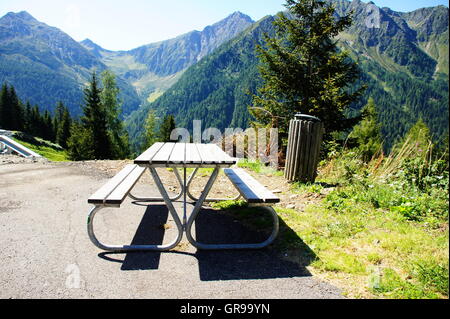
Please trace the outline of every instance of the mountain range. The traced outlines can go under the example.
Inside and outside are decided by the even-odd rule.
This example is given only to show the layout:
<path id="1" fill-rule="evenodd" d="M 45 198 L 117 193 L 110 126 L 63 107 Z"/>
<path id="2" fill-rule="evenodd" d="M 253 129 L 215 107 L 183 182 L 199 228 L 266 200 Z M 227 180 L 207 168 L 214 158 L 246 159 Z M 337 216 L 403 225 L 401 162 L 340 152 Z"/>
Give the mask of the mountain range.
<path id="1" fill-rule="evenodd" d="M 80 106 L 83 100 L 83 86 L 87 81 L 93 69 L 100 72 L 108 68 L 102 62 L 69 36 L 60 30 L 38 21 L 26 12 L 22 11 L 18 13 L 8 13 L 0 19 L 0 83 L 7 82 L 13 85 L 21 98 L 39 106 L 43 110 L 53 110 L 59 100 L 63 101 L 75 116 L 80 114 Z M 127 114 L 136 109 L 140 101 L 133 87 L 122 79 L 118 77 L 118 84 L 121 90 L 121 97 L 124 101 L 123 111 Z"/>
<path id="2" fill-rule="evenodd" d="M 254 22 L 250 17 L 239 12 L 235 12 L 224 19 L 199 31 L 193 31 L 168 40 L 142 46 L 132 50 L 115 52 L 105 50 L 88 39 L 84 40 L 81 44 L 108 66 L 113 72 L 127 80 L 144 100 L 152 102 L 177 81 L 184 71 L 210 53 L 223 43 L 233 38 Z"/>
<path id="3" fill-rule="evenodd" d="M 378 8 L 372 3 L 367 3 L 357 0 L 352 1 L 341 0 L 333 2 L 336 7 L 336 15 L 343 15 L 353 10 L 354 23 L 349 29 L 339 35 L 338 47 L 349 51 L 351 56 L 358 64 L 361 70 L 361 78 L 355 85 L 367 84 L 368 88 L 362 99 L 349 110 L 349 115 L 356 115 L 372 96 L 375 100 L 386 149 L 406 133 L 413 124 L 420 118 L 429 126 L 434 137 L 438 140 L 448 132 L 448 8 L 441 6 L 420 9 L 409 13 L 395 12 L 388 8 Z M 251 94 L 255 94 L 261 82 L 257 67 L 259 62 L 255 52 L 256 44 L 264 45 L 263 33 L 274 34 L 273 23 L 275 16 L 267 16 L 254 24 L 238 36 L 225 44 L 187 70 L 175 84 L 154 102 L 145 105 L 130 116 L 127 120 L 129 131 L 134 141 L 138 141 L 141 134 L 144 120 L 149 109 L 155 109 L 158 115 L 174 114 L 179 127 L 191 127 L 193 119 L 202 119 L 204 127 L 215 127 L 222 129 L 229 127 L 247 127 L 250 117 L 247 109 L 251 102 Z M 378 9 L 379 25 L 375 27 L 367 27 L 367 11 Z"/>
<path id="4" fill-rule="evenodd" d="M 123 113 L 133 144 L 138 147 L 146 116 L 151 108 L 160 116 L 173 113 L 179 126 L 190 127 L 193 119 L 201 119 L 205 127 L 246 127 L 251 119 L 246 108 L 251 104 L 251 94 L 255 93 L 261 82 L 257 67 L 259 62 L 255 52 L 255 46 L 264 44 L 263 33 L 274 34 L 273 21 L 276 16 L 267 16 L 256 22 L 244 14 L 237 12 L 201 31 L 193 31 L 172 39 L 146 45 L 127 51 L 108 51 L 88 39 L 78 43 L 63 32 L 38 21 L 26 12 L 9 13 L 0 19 L 0 82 L 6 81 L 14 86 L 22 100 L 28 100 L 44 109 L 52 110 L 58 100 L 62 100 L 75 116 L 80 114 L 83 93 L 82 88 L 94 69 L 100 72 L 109 67 L 117 76 L 123 102 Z M 356 114 L 371 96 L 375 99 L 384 137 L 388 146 L 401 136 L 421 117 L 427 124 L 437 139 L 448 131 L 448 8 L 441 6 L 420 9 L 406 13 L 394 11 L 357 0 L 331 0 L 336 7 L 337 16 L 354 11 L 354 24 L 338 36 L 339 47 L 348 51 L 361 68 L 362 74 L 358 84 L 365 83 L 369 87 L 361 101 L 352 106 L 349 114 Z M 367 14 L 374 11 L 379 15 L 378 27 L 367 27 Z"/>
<path id="5" fill-rule="evenodd" d="M 38 21 L 25 11 L 17 13 L 11 12 L 0 18 L 0 83 L 7 82 L 13 85 L 21 98 L 39 106 L 43 110 L 53 110 L 58 100 L 63 101 L 74 116 L 80 115 L 83 98 L 83 87 L 89 79 L 93 69 L 99 73 L 106 69 L 110 69 L 116 74 L 123 104 L 123 113 L 125 117 L 138 108 L 143 101 L 155 99 L 171 86 L 189 66 L 194 64 L 224 42 L 232 38 L 253 23 L 250 17 L 237 12 L 211 26 L 206 27 L 203 31 L 193 31 L 173 39 L 143 46 L 129 51 L 112 52 L 104 49 L 88 39 L 79 43 L 60 30 Z"/>

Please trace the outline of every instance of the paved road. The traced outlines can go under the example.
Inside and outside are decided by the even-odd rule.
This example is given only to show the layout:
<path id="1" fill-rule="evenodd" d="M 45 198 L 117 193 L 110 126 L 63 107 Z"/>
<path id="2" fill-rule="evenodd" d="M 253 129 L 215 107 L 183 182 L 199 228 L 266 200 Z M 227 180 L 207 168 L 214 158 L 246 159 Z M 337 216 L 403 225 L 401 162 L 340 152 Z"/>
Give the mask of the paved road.
<path id="1" fill-rule="evenodd" d="M 116 254 L 102 252 L 89 241 L 86 231 L 86 217 L 90 207 L 85 200 L 109 178 L 102 172 L 89 169 L 80 164 L 66 163 L 20 163 L 0 165 L 0 298 L 220 298 L 275 298 L 286 299 L 309 298 L 343 298 L 338 289 L 311 276 L 306 269 L 284 260 L 270 249 L 255 251 L 199 252 L 185 241 L 173 252 L 163 252 Z M 159 204 L 148 206 L 137 206 L 127 202 L 122 208 L 101 211 L 96 218 L 96 228 L 99 239 L 110 244 L 145 243 L 158 243 L 167 242 L 174 238 L 175 227 L 165 207 Z M 196 236 L 202 241 L 243 240 L 259 235 L 249 232 L 229 217 L 205 209 L 197 223 Z M 135 194 L 155 196 L 155 188 L 139 182 Z M 178 202 L 175 206 L 182 211 Z"/>

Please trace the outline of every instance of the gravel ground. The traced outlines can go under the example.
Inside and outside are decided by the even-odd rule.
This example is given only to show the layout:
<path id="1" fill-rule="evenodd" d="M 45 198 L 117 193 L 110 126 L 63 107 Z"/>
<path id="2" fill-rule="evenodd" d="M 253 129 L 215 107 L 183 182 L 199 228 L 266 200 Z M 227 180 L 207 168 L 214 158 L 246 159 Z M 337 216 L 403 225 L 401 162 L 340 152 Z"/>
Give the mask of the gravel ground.
<path id="1" fill-rule="evenodd" d="M 111 161 L 71 163 L 54 163 L 43 160 L 36 161 L 10 156 L 0 156 L 0 236 L 2 249 L 0 253 L 0 298 L 151 298 L 155 299 L 176 298 L 206 298 L 223 299 L 248 298 L 265 299 L 342 298 L 339 289 L 312 276 L 307 269 L 287 260 L 272 249 L 253 251 L 226 251 L 214 252 L 198 251 L 185 240 L 171 252 L 157 252 L 118 254 L 101 252 L 89 240 L 86 230 L 86 218 L 90 208 L 86 199 L 127 163 L 126 161 Z M 166 243 L 174 239 L 176 228 L 165 207 L 158 203 L 147 206 L 139 206 L 126 201 L 120 209 L 104 209 L 96 217 L 96 231 L 100 240 L 112 244 Z M 207 242 L 255 240 L 260 234 L 246 228 L 224 213 L 218 213 L 206 207 L 197 221 L 194 233 L 198 239 Z M 157 196 L 156 188 L 147 173 L 140 181 L 133 192 L 139 196 Z M 224 176 L 220 176 L 211 195 L 232 196 L 232 187 Z M 170 191 L 176 191 L 177 186 L 171 172 L 162 169 L 161 178 Z M 203 176 L 196 180 L 195 190 L 199 191 L 208 176 Z M 271 187 L 282 188 L 281 179 L 272 179 Z M 181 202 L 174 205 L 181 212 Z M 189 204 L 188 211 L 194 207 Z"/>

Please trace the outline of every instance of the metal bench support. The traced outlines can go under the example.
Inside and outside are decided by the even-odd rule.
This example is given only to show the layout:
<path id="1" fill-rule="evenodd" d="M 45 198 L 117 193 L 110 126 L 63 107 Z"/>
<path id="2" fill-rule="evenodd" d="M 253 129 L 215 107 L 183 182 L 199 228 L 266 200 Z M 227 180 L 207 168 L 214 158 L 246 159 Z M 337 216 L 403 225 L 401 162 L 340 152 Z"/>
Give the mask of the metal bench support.
<path id="1" fill-rule="evenodd" d="M 109 245 L 101 243 L 96 236 L 94 230 L 94 219 L 97 213 L 102 209 L 112 207 L 120 207 L 120 205 L 95 205 L 89 213 L 87 224 L 87 229 L 89 237 L 93 244 L 99 248 L 106 251 L 117 252 L 144 251 L 164 251 L 172 249 L 178 245 L 182 239 L 183 235 L 183 226 L 170 198 L 169 197 L 156 171 L 154 168 L 150 168 L 151 173 L 167 207 L 177 226 L 178 234 L 174 241 L 165 245 Z"/>
<path id="2" fill-rule="evenodd" d="M 192 195 L 190 191 L 190 186 L 193 180 L 199 169 L 197 166 L 188 179 L 186 192 L 188 197 L 195 202 L 197 202 L 200 200 L 199 199 Z M 207 198 L 203 201 L 206 202 L 218 202 L 232 200 L 237 200 L 242 197 L 241 196 L 239 193 L 236 197 L 232 198 Z"/>
<path id="3" fill-rule="evenodd" d="M 173 170 L 174 174 L 175 175 L 180 186 L 180 190 L 177 195 L 168 199 L 173 202 L 178 200 L 182 197 L 184 190 L 183 182 L 179 173 L 178 171 L 179 170 L 174 168 Z M 137 202 L 161 202 L 165 200 L 161 197 L 145 197 L 147 198 L 139 197 L 135 196 L 130 193 L 127 195 L 133 200 Z"/>
<path id="4" fill-rule="evenodd" d="M 209 244 L 201 243 L 194 239 L 192 235 L 192 227 L 201 209 L 202 205 L 205 200 L 215 181 L 218 175 L 220 169 L 216 167 L 213 173 L 207 183 L 203 192 L 197 202 L 188 220 L 186 227 L 186 234 L 187 238 L 192 245 L 199 249 L 206 250 L 221 250 L 244 249 L 258 249 L 263 248 L 271 244 L 276 238 L 278 234 L 279 230 L 279 222 L 277 214 L 274 209 L 270 206 L 258 204 L 252 205 L 268 211 L 271 215 L 273 219 L 273 230 L 271 234 L 268 239 L 260 243 L 240 244 Z"/>

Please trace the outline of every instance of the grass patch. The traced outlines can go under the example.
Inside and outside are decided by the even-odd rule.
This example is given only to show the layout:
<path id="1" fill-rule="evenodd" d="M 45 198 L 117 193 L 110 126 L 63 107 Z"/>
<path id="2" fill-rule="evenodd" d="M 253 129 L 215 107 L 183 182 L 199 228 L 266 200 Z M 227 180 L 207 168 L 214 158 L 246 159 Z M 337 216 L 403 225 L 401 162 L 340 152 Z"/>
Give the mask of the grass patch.
<path id="1" fill-rule="evenodd" d="M 371 163 L 363 163 L 356 152 L 346 150 L 321 164 L 317 181 L 313 184 L 292 183 L 291 193 L 318 194 L 327 188 L 325 197 L 300 212 L 290 209 L 276 207 L 281 222 L 280 233 L 273 247 L 282 251 L 298 251 L 307 254 L 308 249 L 314 258 L 306 259 L 308 268 L 314 273 L 339 285 L 348 297 L 411 299 L 416 298 L 427 299 L 448 298 L 449 270 L 448 197 L 448 169 L 443 161 L 426 162 L 422 159 L 415 158 L 412 151 L 406 156 L 404 151 L 400 156 L 374 159 Z M 265 175 L 264 169 L 259 163 L 243 162 L 239 165 Z"/>
<path id="2" fill-rule="evenodd" d="M 279 216 L 295 235 L 290 234 L 290 240 L 281 234 L 278 243 L 283 250 L 290 247 L 301 239 L 314 253 L 318 257 L 309 265 L 317 272 L 329 278 L 344 282 L 344 290 L 352 296 L 357 296 L 354 291 L 364 291 L 363 295 L 367 297 L 396 298 L 440 298 L 448 296 L 448 232 L 424 227 L 422 223 L 408 221 L 400 214 L 362 206 L 349 206 L 342 210 L 330 209 L 325 201 L 319 205 L 311 206 L 304 212 L 300 213 L 285 209 L 277 209 Z M 373 269 L 378 269 L 382 272 L 378 277 L 378 286 L 373 285 L 374 280 Z M 422 262 L 423 258 L 429 262 Z"/>
<path id="3" fill-rule="evenodd" d="M 46 158 L 51 161 L 60 162 L 69 161 L 68 156 L 65 150 L 63 150 L 60 146 L 44 140 L 42 139 L 19 134 L 14 134 L 13 138 L 15 141 L 21 144 L 40 155 Z"/>
<path id="4" fill-rule="evenodd" d="M 251 161 L 247 159 L 241 159 L 237 164 L 238 167 L 242 168 L 246 168 L 251 170 L 257 173 L 274 176 L 283 176 L 283 171 L 273 169 L 272 167 L 268 166 L 267 166 L 259 161 Z"/>

